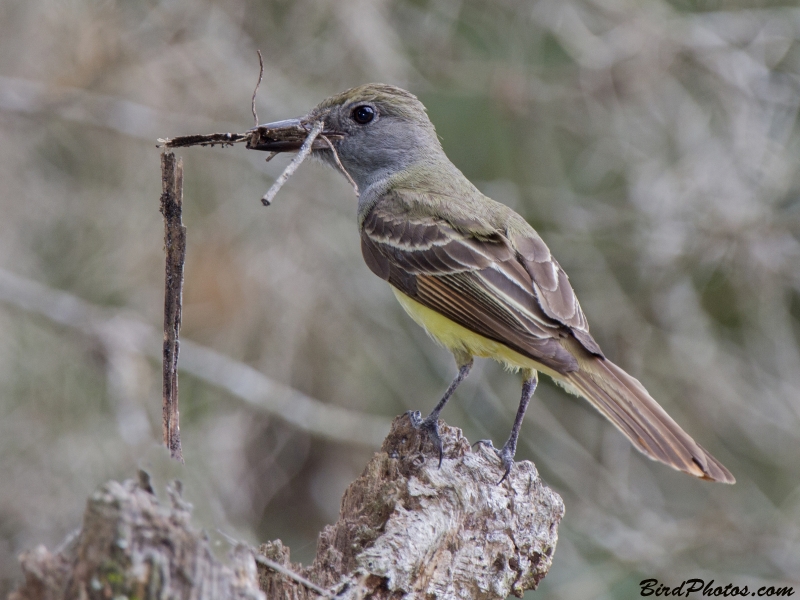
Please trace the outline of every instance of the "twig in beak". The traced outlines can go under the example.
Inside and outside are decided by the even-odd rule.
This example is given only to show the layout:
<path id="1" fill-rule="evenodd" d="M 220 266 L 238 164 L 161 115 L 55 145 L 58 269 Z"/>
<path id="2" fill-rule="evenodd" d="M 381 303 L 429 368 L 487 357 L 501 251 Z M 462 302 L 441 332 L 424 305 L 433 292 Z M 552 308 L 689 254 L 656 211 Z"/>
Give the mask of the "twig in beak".
<path id="1" fill-rule="evenodd" d="M 352 185 L 357 196 L 359 193 L 359 189 L 356 183 L 345 168 L 341 162 L 336 149 L 328 137 L 322 134 L 321 138 L 326 142 L 333 154 L 336 163 L 339 169 Z"/>
<path id="2" fill-rule="evenodd" d="M 321 119 L 320 121 L 315 122 L 311 130 L 302 145 L 298 153 L 275 181 L 266 194 L 262 197 L 262 202 L 265 206 L 269 206 L 280 189 L 293 174 L 310 153 L 315 139 L 319 136 L 324 127 L 324 123 Z"/>

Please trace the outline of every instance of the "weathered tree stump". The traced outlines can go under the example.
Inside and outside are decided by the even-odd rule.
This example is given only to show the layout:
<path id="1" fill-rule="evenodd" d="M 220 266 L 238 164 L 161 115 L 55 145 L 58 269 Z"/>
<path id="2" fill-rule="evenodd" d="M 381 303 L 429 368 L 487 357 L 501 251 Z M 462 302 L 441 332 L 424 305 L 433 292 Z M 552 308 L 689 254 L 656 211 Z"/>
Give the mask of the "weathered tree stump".
<path id="1" fill-rule="evenodd" d="M 439 422 L 445 452 L 441 467 L 430 440 L 412 427 L 407 415 L 395 419 L 390 433 L 363 473 L 346 491 L 337 523 L 324 529 L 319 538 L 316 560 L 306 569 L 290 566 L 318 585 L 353 597 L 501 599 L 535 588 L 550 568 L 557 539 L 557 528 L 564 511 L 562 499 L 542 482 L 533 464 L 527 461 L 516 463 L 508 479 L 498 486 L 503 470 L 493 450 L 479 445 L 474 452 L 460 430 Z M 262 589 L 272 598 L 301 599 L 317 597 L 290 580 L 259 565 Z M 289 567 L 289 551 L 278 542 L 261 545 L 261 553 Z"/>
<path id="2" fill-rule="evenodd" d="M 122 598 L 158 599 L 191 598 L 201 600 L 263 600 L 264 596 L 257 584 L 254 558 L 246 546 L 238 547 L 233 552 L 231 567 L 225 566 L 213 554 L 204 534 L 190 526 L 190 506 L 180 498 L 180 486 L 177 482 L 168 488 L 170 506 L 161 504 L 151 488 L 147 477 L 143 473 L 140 481 L 108 482 L 89 498 L 81 531 L 59 552 L 52 554 L 41 546 L 20 556 L 25 578 L 25 584 L 10 595 L 8 600 L 108 600 Z"/>
<path id="3" fill-rule="evenodd" d="M 480 445 L 474 452 L 460 430 L 440 424 L 445 456 L 440 469 L 437 455 L 428 438 L 412 427 L 407 415 L 395 419 L 390 433 L 361 476 L 345 492 L 338 521 L 320 533 L 316 558 L 308 568 L 290 563 L 289 551 L 279 540 L 261 545 L 257 568 L 251 549 L 237 545 L 230 567 L 222 564 L 212 554 L 203 534 L 190 527 L 189 508 L 174 486 L 170 491 L 171 507 L 160 504 L 146 482 L 107 483 L 89 499 L 81 533 L 60 552 L 52 554 L 42 547 L 21 556 L 26 582 L 10 596 L 11 600 L 84 598 L 108 599 L 120 597 L 164 598 L 304 600 L 326 596 L 342 599 L 375 598 L 499 600 L 535 588 L 550 568 L 557 539 L 557 528 L 564 511 L 563 500 L 543 483 L 531 462 L 517 463 L 503 484 L 501 463 L 492 450 Z M 282 567 L 300 576 L 290 576 L 274 569 Z"/>

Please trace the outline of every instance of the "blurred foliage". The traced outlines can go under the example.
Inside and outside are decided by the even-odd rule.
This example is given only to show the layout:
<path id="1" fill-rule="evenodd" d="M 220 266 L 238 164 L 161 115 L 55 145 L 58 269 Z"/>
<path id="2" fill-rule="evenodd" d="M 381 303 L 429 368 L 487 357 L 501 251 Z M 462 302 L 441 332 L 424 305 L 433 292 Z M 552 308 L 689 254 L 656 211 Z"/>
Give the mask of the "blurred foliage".
<path id="1" fill-rule="evenodd" d="M 631 598 L 647 576 L 674 585 L 693 577 L 753 586 L 800 582 L 800 141 L 800 11 L 793 2 L 730 0 L 339 0 L 200 0 L 4 1 L 0 6 L 0 267 L 106 307 L 133 312 L 160 327 L 163 277 L 157 137 L 216 131 L 241 131 L 251 126 L 250 97 L 257 75 L 256 47 L 264 52 L 266 71 L 257 104 L 261 122 L 298 116 L 328 95 L 371 80 L 408 87 L 425 102 L 450 157 L 484 192 L 516 209 L 538 229 L 568 273 L 606 354 L 639 378 L 679 423 L 732 470 L 739 482 L 733 487 L 705 484 L 645 460 L 589 406 L 545 383 L 537 393 L 525 421 L 518 459 L 531 459 L 568 506 L 553 569 L 532 598 Z M 454 374 L 453 361 L 404 315 L 386 286 L 363 266 L 355 226 L 355 200 L 343 177 L 318 165 L 304 165 L 268 210 L 258 200 L 289 158 L 272 160 L 237 148 L 185 150 L 185 217 L 189 236 L 183 333 L 327 403 L 390 417 L 407 409 L 429 410 Z M 107 477 L 129 478 L 139 464 L 159 469 L 160 367 L 138 356 L 114 357 L 83 335 L 23 309 L 0 307 L 0 596 L 20 577 L 15 555 L 42 542 L 52 548 L 79 524 L 85 497 Z M 317 531 L 336 516 L 340 494 L 364 466 L 371 450 L 316 440 L 190 376 L 181 377 L 181 412 L 186 471 L 201 522 L 254 541 L 281 537 L 301 561 L 313 556 Z M 473 439 L 505 440 L 517 405 L 518 380 L 482 361 L 443 416 Z"/>

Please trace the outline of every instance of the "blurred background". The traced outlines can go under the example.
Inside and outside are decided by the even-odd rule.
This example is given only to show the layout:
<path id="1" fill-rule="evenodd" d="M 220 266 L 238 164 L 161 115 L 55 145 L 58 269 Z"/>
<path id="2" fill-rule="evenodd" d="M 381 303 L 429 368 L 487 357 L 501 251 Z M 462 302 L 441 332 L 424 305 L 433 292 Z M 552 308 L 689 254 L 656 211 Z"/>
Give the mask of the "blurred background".
<path id="1" fill-rule="evenodd" d="M 255 543 L 281 537 L 300 562 L 313 558 L 318 531 L 336 518 L 340 496 L 375 451 L 391 417 L 409 409 L 430 410 L 456 372 L 452 359 L 404 314 L 385 283 L 370 273 L 360 257 L 353 192 L 343 177 L 319 164 L 305 163 L 268 209 L 258 201 L 290 157 L 270 161 L 241 147 L 185 149 L 185 219 L 188 230 L 181 386 L 181 427 L 186 468 L 166 467 L 160 441 L 160 333 L 163 305 L 163 254 L 158 137 L 251 128 L 250 98 L 258 73 L 257 47 L 264 53 L 265 72 L 257 103 L 260 122 L 299 116 L 328 95 L 375 80 L 407 87 L 424 101 L 449 156 L 483 192 L 517 210 L 535 226 L 571 277 L 596 337 L 608 356 L 642 381 L 674 418 L 738 477 L 735 487 L 702 483 L 645 459 L 589 405 L 543 382 L 528 412 L 517 457 L 534 461 L 546 482 L 563 496 L 567 508 L 552 571 L 531 598 L 637 598 L 639 581 L 652 576 L 674 587 L 690 577 L 740 585 L 800 585 L 800 134 L 800 11 L 795 2 L 772 0 L 281 0 L 2 0 L 0 7 L 0 597 L 20 580 L 17 553 L 42 543 L 53 549 L 80 524 L 86 497 L 107 478 L 130 478 L 139 465 L 188 480 L 199 523 Z M 505 441 L 518 403 L 519 380 L 482 360 L 442 416 L 470 437 Z"/>

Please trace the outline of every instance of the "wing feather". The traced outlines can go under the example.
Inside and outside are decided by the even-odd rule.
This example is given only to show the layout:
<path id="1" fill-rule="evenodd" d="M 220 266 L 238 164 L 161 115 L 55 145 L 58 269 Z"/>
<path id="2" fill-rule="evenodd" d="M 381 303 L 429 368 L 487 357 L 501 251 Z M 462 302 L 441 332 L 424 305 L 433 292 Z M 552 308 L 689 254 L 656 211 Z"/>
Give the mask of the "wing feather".
<path id="1" fill-rule="evenodd" d="M 572 288 L 567 275 L 556 260 L 552 256 L 546 245 L 536 233 L 532 230 L 523 235 L 519 234 L 510 236 L 511 241 L 518 253 L 520 260 L 533 280 L 535 292 L 543 310 L 549 317 L 569 327 L 574 336 L 586 350 L 598 356 L 603 356 L 602 351 L 589 332 L 588 324 L 579 302 Z"/>

